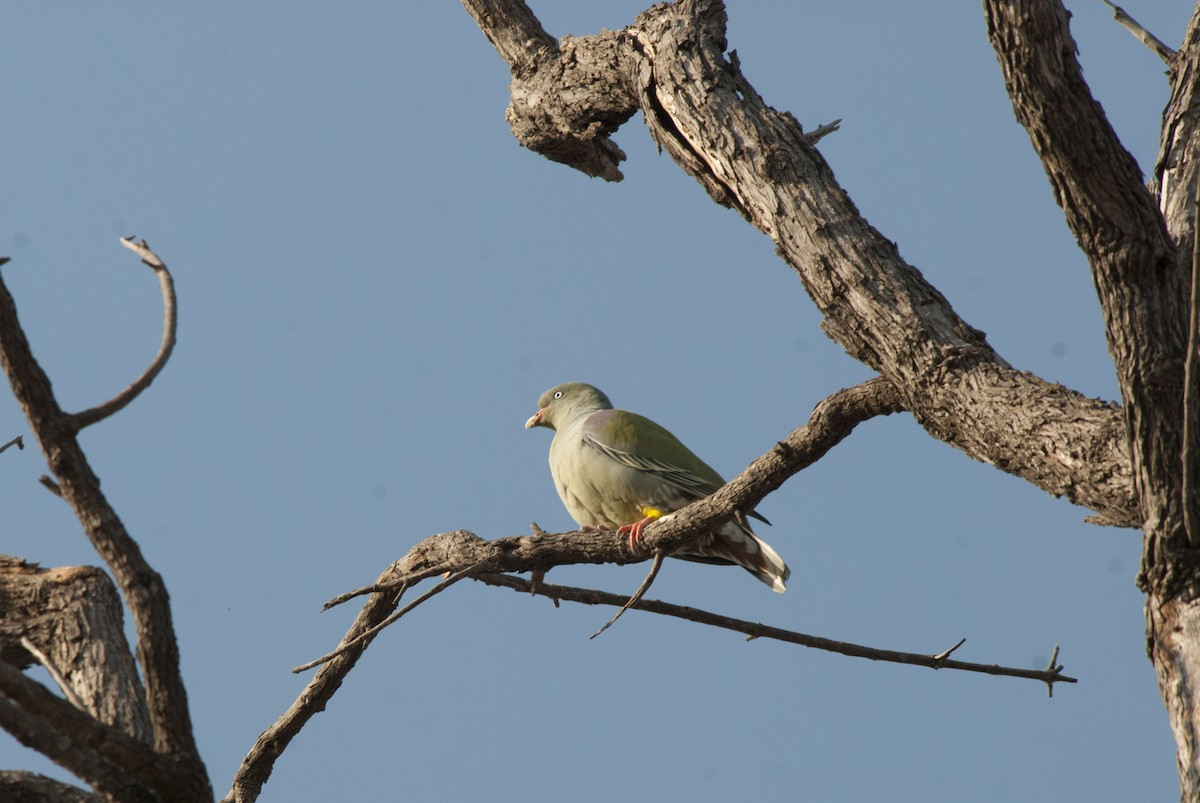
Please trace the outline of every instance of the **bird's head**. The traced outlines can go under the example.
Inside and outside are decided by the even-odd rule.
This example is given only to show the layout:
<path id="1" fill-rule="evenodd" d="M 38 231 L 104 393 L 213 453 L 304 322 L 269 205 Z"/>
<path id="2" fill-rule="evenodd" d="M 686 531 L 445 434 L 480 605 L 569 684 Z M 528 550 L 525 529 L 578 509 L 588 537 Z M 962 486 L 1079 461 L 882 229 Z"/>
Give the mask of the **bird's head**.
<path id="1" fill-rule="evenodd" d="M 541 426 L 555 430 L 577 417 L 601 410 L 612 408 L 612 404 L 604 393 L 592 386 L 584 383 L 568 382 L 556 386 L 543 393 L 538 399 L 538 411 L 525 422 L 525 429 Z"/>

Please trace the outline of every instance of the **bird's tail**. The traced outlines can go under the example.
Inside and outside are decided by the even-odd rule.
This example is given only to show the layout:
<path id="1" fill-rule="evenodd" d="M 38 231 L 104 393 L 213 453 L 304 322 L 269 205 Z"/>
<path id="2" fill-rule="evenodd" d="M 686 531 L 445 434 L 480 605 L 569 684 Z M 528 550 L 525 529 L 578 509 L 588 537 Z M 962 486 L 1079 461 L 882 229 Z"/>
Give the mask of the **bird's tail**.
<path id="1" fill-rule="evenodd" d="M 698 547 L 691 547 L 688 554 L 677 554 L 675 557 L 705 562 L 740 565 L 773 590 L 780 593 L 786 591 L 786 582 L 790 575 L 790 569 L 778 553 L 768 544 L 753 533 L 750 529 L 735 522 L 730 522 L 714 534 L 711 539 L 703 539 Z"/>

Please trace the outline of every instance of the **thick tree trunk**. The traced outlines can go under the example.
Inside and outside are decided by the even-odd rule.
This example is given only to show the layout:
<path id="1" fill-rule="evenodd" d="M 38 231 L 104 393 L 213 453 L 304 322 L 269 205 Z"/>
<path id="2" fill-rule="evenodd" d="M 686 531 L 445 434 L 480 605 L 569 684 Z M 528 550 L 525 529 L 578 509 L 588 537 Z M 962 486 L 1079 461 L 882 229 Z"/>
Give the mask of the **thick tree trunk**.
<path id="1" fill-rule="evenodd" d="M 142 687 L 123 628 L 123 607 L 108 575 L 93 567 L 43 569 L 0 554 L 0 659 L 20 668 L 36 663 L 45 664 L 78 706 L 103 723 L 117 728 L 147 744 L 153 738 Z"/>
<path id="2" fill-rule="evenodd" d="M 1164 480 L 1147 489 L 1151 512 L 1165 511 L 1162 519 L 1147 519 L 1142 581 L 1147 595 L 1147 627 L 1148 647 L 1178 746 L 1178 767 L 1184 799 L 1200 801 L 1200 641 L 1200 503 L 1195 485 L 1181 485 L 1181 476 L 1190 471 L 1195 478 L 1200 454 L 1200 418 L 1194 402 L 1190 410 L 1177 403 L 1183 417 L 1172 418 L 1170 409 L 1148 413 L 1162 412 L 1164 429 L 1178 438 L 1182 454 L 1191 462 L 1176 476 L 1167 464 Z M 1171 66 L 1172 95 L 1164 114 L 1156 176 L 1159 193 L 1158 204 L 1172 237 L 1179 246 L 1179 273 L 1195 281 L 1197 188 L 1200 180 L 1200 5 L 1193 14 L 1182 45 Z M 1186 295 L 1167 308 L 1174 315 L 1179 308 L 1193 326 L 1200 310 L 1188 304 Z M 1191 353 L 1192 369 L 1187 379 L 1192 399 L 1198 396 L 1197 353 Z M 1195 290 L 1185 278 L 1185 286 L 1194 296 Z"/>
<path id="3" fill-rule="evenodd" d="M 1157 177 L 1158 199 L 1145 189 L 1135 161 L 1120 144 L 1083 79 L 1067 24 L 1070 16 L 1057 0 L 986 0 L 989 35 L 996 50 L 1018 121 L 1028 130 L 1068 224 L 1089 259 L 1105 319 L 1108 341 L 1120 384 L 1145 545 L 1139 584 L 1147 595 L 1147 644 L 1177 743 L 1178 767 L 1183 800 L 1200 800 L 1200 602 L 1198 579 L 1200 532 L 1187 533 L 1186 519 L 1196 519 L 1196 497 L 1184 498 L 1184 455 L 1197 453 L 1195 410 L 1185 411 L 1184 397 L 1190 304 L 1200 126 L 1200 97 L 1196 84 L 1200 54 L 1200 8 L 1193 16 L 1183 45 L 1171 65 L 1172 99 L 1165 112 Z"/>
<path id="4" fill-rule="evenodd" d="M 1139 527 L 1121 410 L 1014 368 L 989 346 L 984 335 L 960 319 L 944 297 L 861 215 L 794 117 L 769 107 L 725 54 L 725 11 L 722 3 L 702 0 L 652 7 L 625 30 L 563 40 L 559 49 L 550 46 L 536 20 L 513 9 L 521 3 L 464 0 L 481 26 L 503 17 L 503 29 L 487 33 L 494 42 L 542 42 L 532 56 L 514 44 L 499 48 L 504 56 L 525 58 L 514 63 L 508 120 L 524 145 L 590 174 L 619 180 L 616 162 L 597 164 L 620 151 L 607 137 L 639 108 L 658 143 L 721 204 L 734 208 L 776 243 L 781 256 L 792 266 L 824 316 L 823 329 L 847 351 L 894 383 L 927 432 L 974 457 L 1097 512 L 1099 522 Z M 513 28 L 523 18 L 529 26 L 523 33 Z"/>
<path id="5" fill-rule="evenodd" d="M 1174 95 L 1166 113 L 1157 175 L 1161 197 L 1146 189 L 1137 163 L 1123 148 L 1084 81 L 1061 0 L 984 0 L 988 28 L 1018 120 L 1029 132 L 1066 219 L 1091 264 L 1121 391 L 1122 406 L 1095 401 L 1011 367 L 859 213 L 793 116 L 768 107 L 726 54 L 725 11 L 717 0 L 690 0 L 652 7 L 625 30 L 554 43 L 520 0 L 462 0 L 513 70 L 508 120 L 523 145 L 595 176 L 618 181 L 621 152 L 608 137 L 639 109 L 658 143 L 721 204 L 735 209 L 773 240 L 824 316 L 823 329 L 850 353 L 896 385 L 904 404 L 931 434 L 994 466 L 1096 511 L 1100 522 L 1142 528 L 1145 546 L 1139 582 L 1147 594 L 1148 642 L 1178 742 L 1184 798 L 1200 800 L 1200 712 L 1194 678 L 1200 678 L 1200 609 L 1196 567 L 1200 549 L 1200 526 L 1188 537 L 1186 521 L 1200 521 L 1195 495 L 1183 500 L 1183 445 L 1200 455 L 1197 421 L 1186 427 L 1183 403 L 1200 124 L 1198 12 L 1170 69 Z"/>

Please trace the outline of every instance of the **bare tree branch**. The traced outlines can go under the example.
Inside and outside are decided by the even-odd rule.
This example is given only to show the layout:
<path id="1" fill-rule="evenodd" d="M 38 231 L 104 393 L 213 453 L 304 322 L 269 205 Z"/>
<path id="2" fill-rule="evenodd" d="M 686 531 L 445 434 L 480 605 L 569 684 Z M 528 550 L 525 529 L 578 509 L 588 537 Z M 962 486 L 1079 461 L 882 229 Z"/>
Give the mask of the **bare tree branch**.
<path id="1" fill-rule="evenodd" d="M 168 598 L 161 576 L 151 568 L 100 489 L 100 484 L 76 438 L 76 427 L 56 400 L 47 377 L 33 355 L 19 321 L 16 306 L 0 274 L 0 359 L 15 395 L 29 421 L 65 500 L 70 504 L 91 543 L 108 565 L 132 614 L 138 636 L 137 653 L 143 672 L 155 750 L 188 763 L 195 775 L 197 790 L 206 790 L 208 781 L 196 748 L 184 686 L 179 669 L 179 656 Z M 198 791 L 199 799 L 212 796 L 210 791 Z"/>
<path id="2" fill-rule="evenodd" d="M 776 242 L 779 254 L 793 267 L 825 317 L 823 328 L 832 338 L 899 388 L 907 407 L 930 434 L 977 458 L 1099 513 L 1096 522 L 1139 526 L 1121 410 L 1013 368 L 987 344 L 985 336 L 961 320 L 943 297 L 860 214 L 793 116 L 768 107 L 732 61 L 725 58 L 725 7 L 716 0 L 683 0 L 649 8 L 627 29 L 581 38 L 564 38 L 558 55 L 548 54 L 513 78 L 508 118 L 518 141 L 537 151 L 539 138 L 606 136 L 640 108 L 655 140 L 720 203 L 735 209 Z"/>
<path id="3" fill-rule="evenodd" d="M 1136 494 L 1144 537 L 1139 586 L 1146 594 L 1147 645 L 1174 733 L 1183 800 L 1200 799 L 1200 721 L 1196 683 L 1200 669 L 1194 634 L 1200 632 L 1200 554 L 1188 536 L 1188 523 L 1197 503 L 1179 463 L 1200 452 L 1200 433 L 1185 424 L 1189 354 L 1191 261 L 1197 235 L 1196 189 L 1200 174 L 1200 42 L 1200 4 L 1194 11 L 1183 44 L 1171 61 L 1172 96 L 1164 113 L 1156 175 L 1158 198 L 1145 188 L 1137 163 L 1122 146 L 1084 80 L 1068 26 L 1069 14 L 1059 0 L 985 0 L 989 33 L 1017 119 L 1028 132 L 1072 232 L 1088 258 L 1106 322 L 1106 334 L 1122 395 Z"/>
<path id="4" fill-rule="evenodd" d="M 1157 55 L 1166 65 L 1171 66 L 1174 61 L 1175 51 L 1162 42 L 1134 19 L 1121 7 L 1108 0 L 1102 1 L 1114 11 L 1114 19 L 1125 28 L 1136 38 Z"/>
<path id="5" fill-rule="evenodd" d="M 700 536 L 713 522 L 728 518 L 732 509 L 749 509 L 793 474 L 815 461 L 850 433 L 857 424 L 872 417 L 903 410 L 896 389 L 883 379 L 875 379 L 834 394 L 816 406 L 808 424 L 792 433 L 710 499 L 722 498 L 725 508 L 716 510 L 705 499 L 677 512 L 670 522 L 659 521 L 644 531 L 640 553 L 633 553 L 625 536 L 612 532 L 597 531 L 500 538 L 488 542 L 465 530 L 427 537 L 383 572 L 373 584 L 335 598 L 325 608 L 363 593 L 372 594 L 335 651 L 279 720 L 261 734 L 245 758 L 224 801 L 243 803 L 256 800 L 278 757 L 308 720 L 324 707 L 378 631 L 378 627 L 395 610 L 403 590 L 424 579 L 450 572 L 542 572 L 556 565 L 575 563 L 631 563 L 643 561 L 654 551 L 670 551 Z"/>
<path id="6" fill-rule="evenodd" d="M 107 725 L 113 726 L 147 744 L 153 739 L 144 692 L 125 633 L 121 601 L 109 575 L 95 567 L 64 567 L 48 569 L 0 554 L 0 659 L 22 669 L 34 657 L 54 676 L 68 698 L 78 700 L 77 707 Z"/>
<path id="7" fill-rule="evenodd" d="M 523 71 L 529 67 L 543 49 L 557 51 L 557 41 L 545 31 L 529 7 L 520 0 L 494 0 L 488 3 L 477 0 L 462 0 L 463 5 L 486 33 L 490 41 L 515 74 Z"/>
<path id="8" fill-rule="evenodd" d="M 325 655 L 294 668 L 292 673 L 299 673 L 328 662 L 367 640 L 373 639 L 379 632 L 404 616 L 417 607 L 454 584 L 477 573 L 481 567 L 473 566 L 453 574 L 398 611 L 386 617 L 383 621 L 364 630 L 352 639 L 346 640 L 335 650 Z M 400 584 L 396 593 L 397 600 L 409 584 L 405 582 Z M 326 605 L 324 609 L 331 607 Z"/>
<path id="9" fill-rule="evenodd" d="M 70 704 L 81 710 L 87 710 L 85 704 L 55 665 L 28 637 L 22 636 L 20 640 L 21 646 L 31 654 L 48 673 Z"/>
<path id="10" fill-rule="evenodd" d="M 942 668 L 1037 680 L 1051 685 L 1056 682 L 1076 683 L 1077 679 L 1060 674 L 1062 667 L 1051 666 L 1043 670 L 1009 667 L 952 660 L 948 656 L 964 643 L 965 639 L 949 649 L 935 654 L 913 653 L 881 649 L 804 634 L 712 613 L 691 607 L 644 599 L 630 603 L 621 595 L 595 590 L 548 584 L 536 589 L 525 579 L 506 574 L 480 574 L 476 579 L 489 585 L 505 587 L 524 593 L 591 605 L 629 606 L 635 609 L 708 625 L 744 634 L 748 640 L 766 638 L 850 656 L 938 669 Z"/>
<path id="11" fill-rule="evenodd" d="M 15 445 L 20 450 L 24 449 L 23 436 L 16 436 L 16 437 L 2 445 L 0 445 L 0 453 Z"/>
<path id="12" fill-rule="evenodd" d="M 80 430 L 114 414 L 126 406 L 152 383 L 164 367 L 172 352 L 176 341 L 177 321 L 177 306 L 173 280 L 168 268 L 149 247 L 145 240 L 136 243 L 132 237 L 120 239 L 122 245 L 138 254 L 144 263 L 152 268 L 158 276 L 164 301 L 164 331 L 159 350 L 152 362 L 136 380 L 110 400 L 87 410 L 75 414 L 70 417 L 71 425 Z"/>
<path id="13" fill-rule="evenodd" d="M 0 726 L 22 744 L 38 751 L 98 789 L 107 791 L 120 789 L 127 792 L 131 801 L 143 801 L 157 803 L 157 798 L 140 782 L 101 757 L 93 750 L 83 748 L 48 725 L 40 716 L 26 712 L 4 694 L 0 696 Z M 4 665 L 0 662 L 0 672 Z"/>
<path id="14" fill-rule="evenodd" d="M 608 136 L 633 115 L 635 110 L 620 92 L 608 100 L 601 109 L 587 108 L 585 113 L 593 119 L 587 126 L 577 127 L 553 106 L 539 113 L 536 94 L 524 93 L 521 78 L 538 72 L 542 66 L 570 62 L 577 41 L 569 37 L 563 40 L 562 51 L 522 0 L 463 0 L 463 4 L 507 63 L 514 77 L 513 95 L 507 116 L 516 137 L 524 146 L 554 161 L 566 164 L 588 175 L 618 182 L 623 177 L 618 166 L 627 156 Z M 604 37 L 611 45 L 610 56 L 617 59 L 619 52 L 613 37 Z M 566 71 L 559 74 L 566 83 L 571 83 L 571 72 Z"/>
<path id="15" fill-rule="evenodd" d="M 354 644 L 320 668 L 297 698 L 283 715 L 260 735 L 243 760 L 223 801 L 230 803 L 248 803 L 257 799 L 273 770 L 275 763 L 294 737 L 315 714 L 322 711 L 374 637 L 358 638 L 383 621 L 395 609 L 400 597 L 400 591 L 373 593 L 342 640 L 343 644 Z M 383 572 L 378 583 L 388 583 L 398 575 L 398 561 Z M 455 534 L 446 534 L 445 547 L 452 548 Z M 460 537 L 479 540 L 469 533 L 458 533 Z"/>
<path id="16" fill-rule="evenodd" d="M 1160 210 L 1177 245 L 1186 254 L 1193 239 L 1192 233 L 1197 182 L 1200 178 L 1200 161 L 1194 158 L 1200 138 L 1200 2 L 1193 12 L 1179 49 L 1168 72 L 1171 85 L 1171 96 L 1163 113 L 1159 148 L 1154 171 L 1154 185 Z"/>
<path id="17" fill-rule="evenodd" d="M 284 715 L 255 742 L 225 800 L 242 802 L 255 800 L 278 757 L 307 720 L 320 711 L 399 602 L 400 592 L 422 580 L 449 572 L 453 581 L 469 574 L 527 571 L 539 574 L 554 566 L 578 563 L 630 563 L 644 561 L 649 555 L 672 554 L 732 516 L 732 511 L 753 509 L 767 494 L 779 488 L 786 479 L 819 459 L 866 419 L 903 410 L 902 401 L 893 384 L 879 377 L 836 393 L 816 405 L 807 424 L 797 429 L 716 493 L 646 527 L 636 553 L 625 536 L 615 532 L 593 531 L 508 537 L 487 541 L 463 530 L 431 536 L 411 548 L 405 557 L 388 567 L 373 584 L 335 598 L 326 607 L 369 591 L 372 595 L 336 650 Z M 635 607 L 650 610 L 643 601 Z M 525 583 L 526 591 L 537 585 Z M 1036 679 L 1046 680 L 1043 672 Z"/>
<path id="18" fill-rule="evenodd" d="M 1200 424 L 1200 236 L 1194 237 L 1191 265 L 1191 289 L 1189 305 L 1189 327 L 1185 359 L 1182 422 L 1181 472 L 1182 476 L 1183 520 L 1189 546 L 1193 549 L 1200 549 L 1200 523 L 1197 508 L 1200 504 L 1200 499 L 1197 495 L 1200 484 L 1200 456 L 1197 452 L 1197 428 Z M 1197 202 L 1195 231 L 1200 232 L 1200 203 Z"/>
<path id="19" fill-rule="evenodd" d="M 837 392 L 816 405 L 807 424 L 799 428 L 759 458 L 717 492 L 647 526 L 635 551 L 628 538 L 613 531 L 586 531 L 530 536 L 512 536 L 487 541 L 465 531 L 436 535 L 421 541 L 376 582 L 380 583 L 415 582 L 446 572 L 459 572 L 470 568 L 490 572 L 544 571 L 559 565 L 590 563 L 628 564 L 643 561 L 660 551 L 668 556 L 693 544 L 694 540 L 728 520 L 733 512 L 751 510 L 793 475 L 815 462 L 849 434 L 857 424 L 874 417 L 901 411 L 900 397 L 888 381 L 878 378 Z"/>
<path id="20" fill-rule="evenodd" d="M 839 130 L 842 119 L 838 118 L 830 123 L 821 125 L 809 132 L 803 133 L 810 145 L 815 145 L 826 136 Z"/>
<path id="21" fill-rule="evenodd" d="M 634 607 L 644 596 L 652 584 L 662 566 L 664 556 L 662 552 L 656 552 L 649 573 L 635 592 L 603 626 L 588 638 L 594 639 L 614 624 L 630 607 Z M 534 593 L 542 584 L 542 578 L 536 578 L 536 582 L 531 581 L 528 586 L 529 593 Z"/>
<path id="22" fill-rule="evenodd" d="M 11 803 L 103 803 L 104 797 L 36 773 L 21 771 L 0 771 L 0 798 Z"/>
<path id="23" fill-rule="evenodd" d="M 118 729 L 105 725 L 58 697 L 5 662 L 0 662 L 0 724 L 27 746 L 37 750 L 77 775 L 98 790 L 119 800 L 198 800 L 194 786 L 197 780 L 193 772 Z"/>

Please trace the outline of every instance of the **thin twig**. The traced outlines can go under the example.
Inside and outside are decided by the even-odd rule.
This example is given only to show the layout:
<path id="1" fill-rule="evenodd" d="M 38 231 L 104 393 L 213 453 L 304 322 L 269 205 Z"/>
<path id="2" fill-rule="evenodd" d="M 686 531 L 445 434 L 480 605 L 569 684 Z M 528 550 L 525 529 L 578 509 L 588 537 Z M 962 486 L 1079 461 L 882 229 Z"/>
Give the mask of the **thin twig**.
<path id="1" fill-rule="evenodd" d="M 1169 66 L 1173 66 L 1176 52 L 1152 34 L 1135 20 L 1121 7 L 1108 0 L 1102 1 L 1114 10 L 1114 19 L 1133 34 L 1138 40 L 1155 53 Z"/>
<path id="2" fill-rule="evenodd" d="M 690 607 L 644 599 L 631 606 L 639 610 L 683 619 L 741 633 L 754 638 L 768 638 L 854 657 L 941 669 L 948 669 L 1037 680 L 1050 685 L 1057 682 L 1076 683 L 1077 679 L 1060 674 L 1063 667 L 1052 664 L 1046 669 L 1026 669 L 953 660 L 942 657 L 953 650 L 937 654 L 904 652 L 881 649 L 818 637 L 724 616 Z M 543 584 L 537 594 L 579 603 L 621 606 L 626 602 L 622 595 L 589 589 Z M 530 593 L 528 581 L 511 575 L 484 573 L 475 578 L 489 585 L 504 587 L 523 593 Z"/>
<path id="3" fill-rule="evenodd" d="M 23 648 L 32 655 L 49 674 L 71 704 L 81 711 L 87 712 L 88 710 L 73 688 L 68 683 L 48 657 L 26 636 L 22 636 L 20 642 Z"/>
<path id="4" fill-rule="evenodd" d="M 1200 359 L 1200 290 L 1200 183 L 1198 181 L 1194 214 L 1189 333 L 1184 368 L 1184 387 L 1181 454 L 1182 462 L 1182 518 L 1189 546 L 1193 549 L 1200 548 L 1200 524 L 1197 520 L 1197 505 L 1196 492 L 1200 469 L 1192 449 L 1192 443 L 1197 435 L 1196 428 L 1200 414 L 1200 395 L 1196 386 L 1200 380 L 1197 363 Z"/>
<path id="5" fill-rule="evenodd" d="M 655 579 L 662 565 L 664 553 L 658 550 L 655 554 L 650 571 L 640 586 L 630 598 L 604 626 L 590 636 L 589 639 L 594 639 L 612 625 L 631 607 L 640 601 Z M 544 573 L 541 578 L 531 579 L 530 584 L 531 594 L 536 594 L 543 581 Z"/>
<path id="6" fill-rule="evenodd" d="M 411 583 L 411 578 L 406 578 L 392 582 L 375 583 L 337 595 L 322 605 L 322 611 L 328 610 L 357 597 L 373 593 L 384 593 L 389 591 L 398 590 L 402 594 Z"/>
<path id="7" fill-rule="evenodd" d="M 632 563 L 646 558 L 631 553 L 627 538 L 612 532 L 548 533 L 532 526 L 534 537 L 509 537 L 485 540 L 465 530 L 442 533 L 425 539 L 412 547 L 405 557 L 389 566 L 375 582 L 389 587 L 400 576 L 414 582 L 465 566 L 488 565 L 495 571 L 543 571 L 554 566 L 575 563 Z M 882 379 L 876 379 L 837 392 L 816 406 L 808 424 L 795 431 L 730 483 L 739 494 L 726 502 L 725 517 L 730 509 L 754 508 L 754 499 L 760 499 L 839 443 L 863 420 L 903 410 L 903 401 L 893 385 Z M 284 713 L 255 740 L 236 774 L 226 800 L 255 799 L 282 753 L 310 719 L 327 705 L 368 645 L 358 640 L 356 646 L 320 667 Z M 395 594 L 376 594 L 369 597 L 344 639 L 348 641 L 385 619 L 397 609 Z M 543 585 L 538 594 L 555 602 L 556 588 Z M 695 532 L 702 532 L 707 525 L 694 518 Z M 676 513 L 675 524 L 682 522 L 689 514 L 683 511 Z M 628 601 L 623 596 L 616 605 Z M 522 588 L 529 593 L 528 582 Z"/>
<path id="8" fill-rule="evenodd" d="M 966 639 L 965 637 L 958 641 L 955 645 L 944 651 L 933 656 L 933 660 L 940 665 L 944 665 L 949 656 L 953 653 L 965 643 Z"/>
<path id="9" fill-rule="evenodd" d="M 530 573 L 530 582 L 532 593 L 538 589 L 543 581 L 546 573 L 545 569 L 533 569 Z M 541 528 L 536 521 L 532 521 L 530 527 L 534 537 L 546 535 L 548 534 Z M 552 600 L 553 607 L 558 608 L 559 604 L 557 600 Z"/>
<path id="10" fill-rule="evenodd" d="M 24 450 L 23 437 L 19 435 L 12 439 L 8 442 L 0 446 L 0 454 L 15 445 L 20 450 Z"/>
<path id="11" fill-rule="evenodd" d="M 292 673 L 299 673 L 328 662 L 352 648 L 364 640 L 372 638 L 380 631 L 393 623 L 424 602 L 456 583 L 479 572 L 485 564 L 480 563 L 459 572 L 438 584 L 403 608 L 389 616 L 378 624 L 364 631 L 353 638 L 344 642 L 332 652 L 294 668 Z"/>
<path id="12" fill-rule="evenodd" d="M 814 145 L 821 139 L 829 134 L 839 130 L 843 118 L 839 118 L 829 123 L 822 124 L 812 131 L 803 134 L 810 145 Z"/>
<path id="13" fill-rule="evenodd" d="M 163 335 L 159 350 L 152 362 L 136 380 L 111 399 L 101 404 L 70 416 L 70 423 L 76 430 L 80 430 L 114 414 L 126 406 L 151 384 L 164 367 L 175 346 L 177 326 L 177 301 L 172 277 L 166 265 L 149 247 L 145 240 L 136 243 L 133 237 L 121 237 L 120 243 L 141 257 L 143 263 L 152 268 L 158 276 L 164 303 L 164 320 Z"/>
<path id="14" fill-rule="evenodd" d="M 62 497 L 62 491 L 60 486 L 54 479 L 47 475 L 41 475 L 38 480 L 44 487 L 56 496 Z"/>
<path id="15" fill-rule="evenodd" d="M 1053 694 L 1053 679 L 1057 677 L 1061 679 L 1060 673 L 1063 667 L 1056 664 L 1060 646 L 1056 643 L 1053 648 L 1048 664 L 1045 671 L 1051 676 L 1046 681 L 1048 697 L 1052 698 Z"/>

